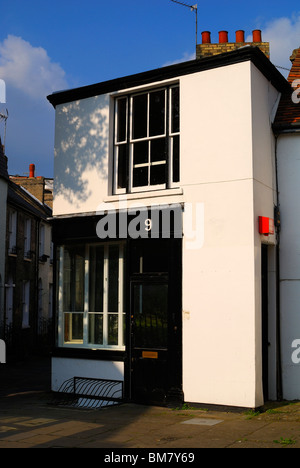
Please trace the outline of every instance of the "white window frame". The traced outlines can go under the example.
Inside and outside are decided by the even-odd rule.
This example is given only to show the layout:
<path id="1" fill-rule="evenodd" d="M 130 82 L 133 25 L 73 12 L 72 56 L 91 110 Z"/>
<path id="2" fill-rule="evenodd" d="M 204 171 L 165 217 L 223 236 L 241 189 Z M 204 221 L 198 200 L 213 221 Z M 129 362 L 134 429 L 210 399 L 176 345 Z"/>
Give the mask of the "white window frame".
<path id="1" fill-rule="evenodd" d="M 85 270 L 84 289 L 85 293 L 84 304 L 84 311 L 74 312 L 65 311 L 63 301 L 64 293 L 63 289 L 64 279 L 63 275 L 64 269 L 64 246 L 59 247 L 59 260 L 58 283 L 58 342 L 60 347 L 81 348 L 111 350 L 125 351 L 125 344 L 123 344 L 123 334 L 125 317 L 124 308 L 124 255 L 125 243 L 105 243 L 103 244 L 87 244 L 85 248 Z M 110 313 L 108 309 L 107 293 L 108 287 L 108 269 L 109 261 L 108 252 L 111 245 L 119 245 L 119 266 L 118 289 L 118 312 L 114 312 L 118 315 L 118 345 L 108 345 L 108 317 Z M 104 294 L 103 303 L 104 308 L 102 312 L 89 311 L 89 289 L 90 261 L 89 256 L 90 248 L 96 246 L 104 246 L 104 252 L 103 293 Z M 83 340 L 75 340 L 64 342 L 65 332 L 65 314 L 75 314 L 83 314 Z M 88 330 L 89 314 L 103 314 L 103 345 L 89 343 Z"/>
<path id="2" fill-rule="evenodd" d="M 31 219 L 29 218 L 27 218 L 24 223 L 24 258 L 26 259 L 30 259 L 31 257 Z"/>
<path id="3" fill-rule="evenodd" d="M 41 259 L 45 254 L 45 225 L 41 223 L 40 225 L 39 232 L 39 258 Z"/>
<path id="4" fill-rule="evenodd" d="M 12 209 L 9 213 L 9 248 L 8 253 L 10 254 L 14 254 L 14 256 L 17 252 L 16 247 L 17 249 L 17 212 L 13 210 Z"/>
<path id="5" fill-rule="evenodd" d="M 114 155 L 113 188 L 114 194 L 118 195 L 122 194 L 155 191 L 176 188 L 180 186 L 180 180 L 177 182 L 173 182 L 173 145 L 174 137 L 180 136 L 180 132 L 172 132 L 172 88 L 180 88 L 179 83 L 174 83 L 165 86 L 152 88 L 129 94 L 116 97 L 115 102 L 115 116 L 114 145 Z M 150 106 L 150 96 L 152 92 L 165 90 L 165 126 L 164 133 L 160 135 L 150 136 L 149 127 L 150 120 L 149 116 Z M 133 187 L 133 149 L 135 143 L 144 141 L 148 142 L 148 162 L 134 166 L 136 167 L 148 167 L 148 185 L 143 186 Z M 134 139 L 132 134 L 133 110 L 133 99 L 140 95 L 147 95 L 147 137 Z M 129 150 L 129 176 L 128 193 L 126 188 L 118 188 L 118 176 L 119 154 L 119 148 L 126 145 Z M 152 141 L 168 137 L 169 151 L 166 161 L 159 161 L 151 162 L 150 147 Z M 168 164 L 168 180 L 165 184 L 150 185 L 150 171 L 152 166 Z M 126 137 L 124 141 L 117 141 L 118 131 L 118 102 L 126 97 Z"/>
<path id="6" fill-rule="evenodd" d="M 6 285 L 5 283 L 5 311 L 6 323 L 5 321 L 6 326 L 9 326 L 13 324 L 13 320 L 14 300 L 14 292 L 15 284 L 14 284 L 12 276 L 10 276 Z"/>
<path id="7" fill-rule="evenodd" d="M 23 284 L 23 293 L 22 314 L 22 328 L 29 328 L 30 326 L 30 281 L 24 281 Z"/>

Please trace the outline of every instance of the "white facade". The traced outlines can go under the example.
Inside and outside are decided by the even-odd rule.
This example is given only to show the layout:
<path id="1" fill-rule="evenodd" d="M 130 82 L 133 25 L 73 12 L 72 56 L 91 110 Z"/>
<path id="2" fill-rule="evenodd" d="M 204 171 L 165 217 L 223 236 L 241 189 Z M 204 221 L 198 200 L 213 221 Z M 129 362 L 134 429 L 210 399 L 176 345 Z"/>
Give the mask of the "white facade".
<path id="1" fill-rule="evenodd" d="M 146 206 L 180 204 L 184 205 L 184 220 L 182 290 L 182 359 L 183 371 L 182 382 L 185 401 L 241 407 L 257 407 L 263 404 L 262 359 L 261 248 L 262 243 L 269 244 L 269 389 L 271 396 L 276 397 L 276 334 L 275 235 L 261 236 L 258 230 L 258 216 L 273 217 L 276 203 L 275 140 L 271 127 L 281 94 L 250 60 L 213 69 L 186 74 L 160 84 L 180 82 L 180 153 L 181 175 L 178 187 L 162 191 L 117 196 L 112 194 L 113 126 L 115 93 L 92 97 L 56 106 L 54 217 L 95 214 L 100 209 L 133 207 L 141 203 Z M 56 356 L 53 360 L 53 390 L 57 390 L 65 380 L 80 371 L 91 377 L 102 376 L 106 378 L 125 377 L 121 363 L 94 361 L 76 361 Z"/>

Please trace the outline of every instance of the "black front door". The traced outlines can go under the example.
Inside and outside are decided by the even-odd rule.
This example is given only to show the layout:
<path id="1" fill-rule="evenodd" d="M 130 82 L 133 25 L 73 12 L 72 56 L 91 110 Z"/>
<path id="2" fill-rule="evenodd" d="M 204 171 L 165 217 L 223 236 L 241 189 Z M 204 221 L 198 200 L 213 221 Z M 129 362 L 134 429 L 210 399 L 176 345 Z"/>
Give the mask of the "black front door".
<path id="1" fill-rule="evenodd" d="M 164 404 L 172 399 L 177 401 L 182 399 L 182 372 L 181 299 L 181 244 L 163 241 L 154 242 L 149 240 L 135 245 L 133 251 L 135 256 L 134 262 L 139 270 L 132 274 L 130 280 L 130 312 L 131 316 L 130 331 L 130 388 L 131 398 L 134 402 L 157 404 Z"/>
<path id="2" fill-rule="evenodd" d="M 155 278 L 149 278 L 148 280 L 136 281 L 131 283 L 132 306 L 132 395 L 134 401 L 155 402 L 165 402 L 167 397 L 168 381 L 167 377 L 168 371 L 168 283 L 161 280 L 159 281 Z"/>

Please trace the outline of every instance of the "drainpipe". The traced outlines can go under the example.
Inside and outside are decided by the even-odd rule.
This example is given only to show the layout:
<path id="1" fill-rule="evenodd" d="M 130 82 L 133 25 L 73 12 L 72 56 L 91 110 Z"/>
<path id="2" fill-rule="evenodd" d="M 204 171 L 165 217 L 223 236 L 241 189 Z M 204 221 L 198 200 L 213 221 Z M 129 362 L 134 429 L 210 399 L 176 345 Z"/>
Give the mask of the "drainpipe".
<path id="1" fill-rule="evenodd" d="M 277 395 L 277 400 L 280 401 L 283 399 L 282 382 L 282 373 L 281 350 L 281 318 L 280 295 L 280 230 L 281 228 L 279 223 L 275 223 L 277 224 L 277 233 L 276 256 L 276 373 Z M 279 135 L 275 135 L 275 161 L 276 183 L 276 194 L 277 200 L 276 200 L 278 212 L 280 212 L 280 205 L 278 183 L 278 160 L 277 155 L 278 143 L 278 139 Z"/>

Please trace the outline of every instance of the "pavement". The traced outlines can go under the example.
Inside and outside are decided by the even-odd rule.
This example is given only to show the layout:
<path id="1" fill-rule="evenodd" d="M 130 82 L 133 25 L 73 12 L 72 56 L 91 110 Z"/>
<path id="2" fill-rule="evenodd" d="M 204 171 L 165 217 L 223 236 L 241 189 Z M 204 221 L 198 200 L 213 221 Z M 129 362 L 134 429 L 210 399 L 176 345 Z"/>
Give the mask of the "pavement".
<path id="1" fill-rule="evenodd" d="M 162 457 L 157 461 L 176 462 L 175 456 L 189 458 L 178 458 L 182 462 L 193 462 L 192 458 L 198 454 L 197 448 L 300 448 L 300 402 L 285 402 L 269 403 L 259 411 L 240 411 L 200 407 L 194 408 L 187 405 L 175 408 L 126 404 L 99 409 L 66 408 L 54 405 L 50 387 L 51 366 L 49 357 L 36 357 L 24 362 L 0 365 L 0 448 L 102 448 L 102 461 L 127 462 L 131 465 L 138 464 L 138 459 L 122 459 L 117 457 L 138 453 L 137 449 L 143 449 L 139 462 L 151 457 L 150 463 L 154 461 L 156 456 Z"/>

